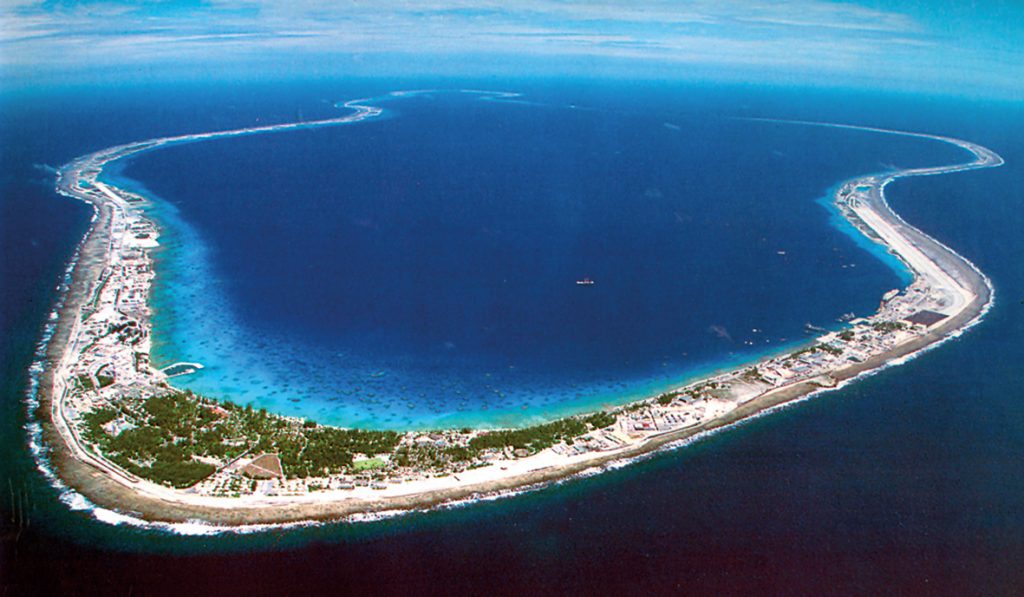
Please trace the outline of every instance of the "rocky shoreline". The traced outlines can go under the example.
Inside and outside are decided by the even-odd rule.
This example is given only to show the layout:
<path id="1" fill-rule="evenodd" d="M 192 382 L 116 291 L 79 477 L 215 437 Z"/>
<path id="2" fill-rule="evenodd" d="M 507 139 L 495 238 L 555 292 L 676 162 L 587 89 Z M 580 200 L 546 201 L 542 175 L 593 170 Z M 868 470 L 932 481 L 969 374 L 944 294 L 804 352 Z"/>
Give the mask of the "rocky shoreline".
<path id="1" fill-rule="evenodd" d="M 628 404 L 615 410 L 616 425 L 590 434 L 608 440 L 612 447 L 564 456 L 547 453 L 496 459 L 487 470 L 467 471 L 462 477 L 421 479 L 403 489 L 398 485 L 376 494 L 372 490 L 256 498 L 209 497 L 190 494 L 126 475 L 117 466 L 82 446 L 73 422 L 65 420 L 55 388 L 66 389 L 67 379 L 58 379 L 63 368 L 81 355 L 71 347 L 85 307 L 116 246 L 113 229 L 117 210 L 131 209 L 118 202 L 118 190 L 97 186 L 111 197 L 62 188 L 62 192 L 89 202 L 97 213 L 80 249 L 54 334 L 47 348 L 47 365 L 40 379 L 38 419 L 43 428 L 43 441 L 49 449 L 49 462 L 61 480 L 96 505 L 147 521 L 178 523 L 196 521 L 225 526 L 345 519 L 350 516 L 401 510 L 427 509 L 448 503 L 537 487 L 616 463 L 639 458 L 663 448 L 723 428 L 817 392 L 836 387 L 933 346 L 979 321 L 993 300 L 992 287 L 983 274 L 966 259 L 905 222 L 890 209 L 884 198 L 884 186 L 901 177 L 936 174 L 1001 165 L 1002 159 L 985 148 L 957 139 L 867 128 L 884 133 L 919 136 L 956 144 L 976 155 L 973 162 L 944 167 L 913 169 L 855 178 L 837 190 L 836 201 L 844 206 L 844 214 L 863 232 L 865 226 L 915 273 L 914 299 L 909 290 L 887 306 L 883 322 L 903 325 L 905 313 L 946 308 L 937 322 L 906 333 L 878 334 L 871 341 L 893 344 L 880 352 L 861 351 L 857 343 L 838 341 L 827 352 L 866 356 L 839 361 L 824 353 L 821 367 L 804 376 L 785 377 L 794 355 L 780 355 L 713 378 L 729 380 L 729 391 L 707 396 L 708 418 L 692 417 L 688 424 L 666 430 L 658 429 L 656 396 L 636 404 L 655 422 L 655 429 L 631 433 Z M 278 126 L 147 141 L 99 152 L 75 162 L 98 168 L 111 160 L 168 143 L 291 128 L 295 125 Z M 689 406 L 669 400 L 665 407 L 671 416 L 687 416 Z M 700 382 L 678 389 L 679 396 L 697 386 Z M 864 322 L 859 329 L 871 330 L 872 322 Z M 713 400 L 728 406 L 715 411 Z M 782 375 L 777 381 L 764 378 L 769 375 Z M 71 169 L 77 183 L 80 169 Z M 341 119 L 323 122 L 336 125 Z"/>

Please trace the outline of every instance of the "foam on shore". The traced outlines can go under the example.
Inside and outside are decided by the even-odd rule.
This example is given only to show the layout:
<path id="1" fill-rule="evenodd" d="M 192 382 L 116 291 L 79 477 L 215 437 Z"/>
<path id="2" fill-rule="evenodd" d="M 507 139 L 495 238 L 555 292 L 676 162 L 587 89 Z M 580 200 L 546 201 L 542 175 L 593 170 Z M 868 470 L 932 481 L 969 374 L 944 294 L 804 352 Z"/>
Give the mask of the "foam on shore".
<path id="1" fill-rule="evenodd" d="M 669 451 L 678 449 L 771 413 L 794 406 L 824 393 L 840 389 L 855 381 L 909 361 L 923 353 L 961 336 L 984 318 L 994 303 L 994 289 L 990 280 L 973 263 L 928 235 L 913 228 L 969 266 L 980 277 L 987 289 L 987 299 L 976 314 L 968 321 L 954 330 L 910 353 L 891 359 L 841 381 L 834 387 L 818 389 L 775 405 L 762 408 L 736 421 L 671 441 L 643 453 L 594 464 L 579 472 L 553 480 L 477 494 L 423 509 L 394 510 L 352 515 L 341 519 L 355 522 L 377 520 L 415 511 L 449 508 L 512 496 L 621 467 Z M 40 470 L 51 485 L 60 492 L 60 499 L 72 510 L 87 511 L 98 520 L 115 525 L 128 525 L 161 530 L 183 535 L 204 535 L 225 532 L 247 533 L 274 529 L 303 527 L 322 523 L 311 521 L 224 526 L 197 521 L 174 523 L 148 521 L 98 506 L 61 480 L 50 465 L 49 450 L 43 440 L 43 429 L 39 422 L 32 420 L 26 426 L 30 448 Z M 72 315 L 65 312 L 66 299 L 74 281 L 73 277 L 88 233 L 76 250 L 57 289 L 58 296 L 53 311 L 44 327 L 30 371 L 30 382 L 23 401 L 33 414 L 40 406 L 41 381 L 50 355 L 51 343 L 63 318 Z M 977 159 L 973 162 L 944 167 L 909 169 L 889 174 L 880 184 L 881 198 L 892 215 L 909 227 L 887 204 L 884 193 L 885 187 L 896 178 L 947 173 L 976 168 L 1000 166 L 1003 162 L 999 156 L 974 144 L 940 136 L 838 124 L 791 121 L 778 121 L 806 125 L 825 126 L 925 138 L 951 143 L 973 153 Z M 114 150 L 125 150 L 116 159 L 141 151 L 147 151 L 171 143 L 182 143 L 222 137 L 355 122 L 382 114 L 382 109 L 360 105 L 367 100 L 353 100 L 342 105 L 358 110 L 355 116 L 308 123 L 295 123 L 143 141 L 99 152 L 93 156 Z M 495 94 L 495 99 L 518 96 L 501 92 L 486 92 Z M 93 225 L 99 217 L 98 209 L 92 216 Z M 985 157 L 975 151 L 979 149 L 987 152 Z"/>

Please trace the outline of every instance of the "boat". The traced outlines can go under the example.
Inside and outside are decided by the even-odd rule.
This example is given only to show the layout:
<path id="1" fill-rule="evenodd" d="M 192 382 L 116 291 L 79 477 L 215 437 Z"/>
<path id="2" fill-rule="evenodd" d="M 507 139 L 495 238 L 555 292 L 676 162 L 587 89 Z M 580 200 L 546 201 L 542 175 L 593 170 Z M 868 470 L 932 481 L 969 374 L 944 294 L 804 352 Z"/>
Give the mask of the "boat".
<path id="1" fill-rule="evenodd" d="M 587 277 L 584 278 L 576 281 L 577 286 L 578 285 L 592 285 L 595 283 L 591 278 Z"/>

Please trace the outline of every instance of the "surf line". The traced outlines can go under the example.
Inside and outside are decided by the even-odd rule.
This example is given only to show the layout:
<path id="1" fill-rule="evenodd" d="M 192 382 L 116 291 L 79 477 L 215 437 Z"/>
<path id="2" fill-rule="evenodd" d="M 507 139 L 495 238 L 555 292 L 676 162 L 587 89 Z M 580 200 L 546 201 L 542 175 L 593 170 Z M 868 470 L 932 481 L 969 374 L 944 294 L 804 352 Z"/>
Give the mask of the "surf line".
<path id="1" fill-rule="evenodd" d="M 743 381 L 750 364 L 711 379 L 735 384 L 731 410 L 710 413 L 705 423 L 640 434 L 627 444 L 557 462 L 547 453 L 532 463 L 529 456 L 506 462 L 513 471 L 490 480 L 478 479 L 446 485 L 442 490 L 424 487 L 412 493 L 385 490 L 366 502 L 363 512 L 372 513 L 380 505 L 413 504 L 412 508 L 438 503 L 437 493 L 445 493 L 450 501 L 557 481 L 596 466 L 625 461 L 685 439 L 725 427 L 831 387 L 839 387 L 860 374 L 897 364 L 907 357 L 959 333 L 979 320 L 991 304 L 993 293 L 987 278 L 963 257 L 900 219 L 885 202 L 884 187 L 898 177 L 938 174 L 1000 165 L 1004 162 L 996 153 L 975 144 L 946 137 L 840 124 L 793 121 L 776 121 L 908 135 L 953 143 L 975 154 L 975 161 L 941 167 L 908 169 L 853 178 L 840 186 L 834 198 L 843 205 L 843 212 L 864 234 L 873 234 L 912 269 L 919 287 L 942 294 L 943 300 L 931 306 L 944 311 L 938 324 L 858 365 L 826 369 L 815 377 L 769 386 L 766 381 Z M 364 99 L 344 103 L 357 113 L 340 118 L 155 139 L 119 146 L 85 156 L 61 169 L 59 191 L 92 204 L 97 211 L 89 237 L 98 230 L 108 235 L 88 251 L 94 253 L 71 283 L 81 294 L 68 301 L 57 320 L 63 329 L 63 345 L 53 358 L 50 413 L 61 439 L 77 459 L 107 473 L 110 482 L 126 486 L 140 497 L 157 498 L 180 508 L 203 510 L 259 509 L 257 504 L 232 501 L 211 507 L 209 501 L 161 487 L 132 476 L 101 456 L 84 449 L 63 407 L 71 379 L 71 366 L 88 346 L 75 344 L 76 331 L 80 329 L 82 308 L 92 294 L 88 291 L 120 247 L 111 242 L 113 223 L 147 225 L 132 203 L 131 194 L 102 185 L 97 179 L 105 163 L 171 143 L 180 143 L 248 134 L 351 123 L 381 114 L 381 110 Z M 332 516 L 342 518 L 342 506 L 352 506 L 352 497 L 336 501 L 316 501 L 309 511 L 337 506 L 341 509 Z M 254 514 L 254 518 L 278 522 L 273 506 L 288 507 L 287 499 Z M 918 309 L 923 304 L 905 296 L 897 306 Z M 770 372 L 772 359 L 753 365 Z M 656 408 L 654 398 L 640 401 L 642 407 Z M 719 400 L 706 399 L 707 406 L 722 406 Z M 749 389 L 760 384 L 755 393 Z"/>

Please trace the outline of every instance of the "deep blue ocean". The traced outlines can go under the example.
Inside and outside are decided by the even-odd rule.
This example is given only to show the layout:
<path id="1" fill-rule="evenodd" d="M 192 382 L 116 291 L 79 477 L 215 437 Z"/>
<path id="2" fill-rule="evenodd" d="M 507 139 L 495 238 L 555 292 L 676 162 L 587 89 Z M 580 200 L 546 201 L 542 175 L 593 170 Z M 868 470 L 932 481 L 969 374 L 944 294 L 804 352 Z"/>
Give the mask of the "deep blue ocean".
<path id="1" fill-rule="evenodd" d="M 352 125 L 182 145 L 143 154 L 113 168 L 108 179 L 162 199 L 152 212 L 168 231 L 158 270 L 164 277 L 156 301 L 157 364 L 198 360 L 207 368 L 177 383 L 206 394 L 340 425 L 407 429 L 478 425 L 519 425 L 648 395 L 695 376 L 806 340 L 806 325 L 835 326 L 843 313 L 870 314 L 883 293 L 907 280 L 899 262 L 862 249 L 819 198 L 840 179 L 889 167 L 941 164 L 965 158 L 960 149 L 940 143 L 841 130 L 755 122 L 679 110 L 669 97 L 618 97 L 583 107 L 541 89 L 510 102 L 468 93 L 435 93 L 379 101 L 388 110 L 382 119 Z"/>
<path id="2" fill-rule="evenodd" d="M 103 524 L 64 505 L 35 469 L 26 447 L 24 394 L 29 365 L 63 268 L 88 224 L 89 209 L 52 193 L 52 167 L 104 146 L 157 136 L 339 115 L 338 101 L 424 86 L 424 81 L 344 81 L 286 85 L 188 86 L 112 90 L 68 89 L 0 94 L 0 323 L 3 403 L 4 584 L 55 590 L 86 584 L 114 592 L 170 592 L 201 586 L 260 591 L 432 587 L 438 592 L 722 591 L 1011 594 L 1021 587 L 1024 420 L 1019 365 L 1024 358 L 1021 192 L 1024 120 L 1019 106 L 910 96 L 756 88 L 520 81 L 444 82 L 443 86 L 515 90 L 529 103 L 499 102 L 451 92 L 386 101 L 386 117 L 353 125 L 178 146 L 138 156 L 112 175 L 160 196 L 152 211 L 165 227 L 156 322 L 161 361 L 200 360 L 210 368 L 179 383 L 214 395 L 328 422 L 395 427 L 526 423 L 615 402 L 805 340 L 804 325 L 830 326 L 845 312 L 870 313 L 881 294 L 907 280 L 898 266 L 848 233 L 821 199 L 836 182 L 862 172 L 963 160 L 962 151 L 932 142 L 837 130 L 747 121 L 736 117 L 818 119 L 946 134 L 982 143 L 1007 159 L 1004 168 L 893 183 L 888 197 L 901 215 L 974 261 L 994 281 L 998 302 L 984 322 L 959 339 L 860 383 L 639 464 L 518 497 L 372 523 L 202 538 Z"/>

